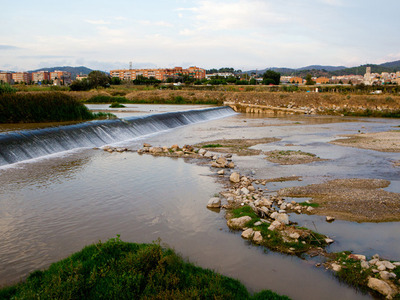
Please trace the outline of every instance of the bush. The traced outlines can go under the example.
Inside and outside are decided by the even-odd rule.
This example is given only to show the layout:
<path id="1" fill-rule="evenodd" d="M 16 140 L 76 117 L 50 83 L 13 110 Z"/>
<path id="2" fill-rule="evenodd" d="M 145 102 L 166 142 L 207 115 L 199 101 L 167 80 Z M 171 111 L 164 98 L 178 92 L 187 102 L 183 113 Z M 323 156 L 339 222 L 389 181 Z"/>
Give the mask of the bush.
<path id="1" fill-rule="evenodd" d="M 130 101 L 124 97 L 117 96 L 101 95 L 96 95 L 85 101 L 87 103 L 110 103 L 110 104 L 114 102 L 122 103 L 126 103 Z"/>
<path id="2" fill-rule="evenodd" d="M 100 115 L 90 112 L 88 108 L 84 105 L 70 96 L 66 94 L 58 92 L 44 92 L 40 93 L 8 94 L 0 95 L 0 123 L 33 122 L 48 122 L 71 121 L 91 120 L 99 117 Z"/>
<path id="3" fill-rule="evenodd" d="M 4 94 L 8 94 L 15 93 L 17 90 L 9 85 L 8 83 L 0 83 L 0 95 Z"/>

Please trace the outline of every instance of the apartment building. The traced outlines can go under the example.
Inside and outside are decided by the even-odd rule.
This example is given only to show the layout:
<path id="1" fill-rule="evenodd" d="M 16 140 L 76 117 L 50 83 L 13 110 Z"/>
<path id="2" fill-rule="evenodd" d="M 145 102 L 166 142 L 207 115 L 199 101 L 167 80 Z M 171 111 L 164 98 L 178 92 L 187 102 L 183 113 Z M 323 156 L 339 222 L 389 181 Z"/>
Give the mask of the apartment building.
<path id="1" fill-rule="evenodd" d="M 32 81 L 36 83 L 41 82 L 43 82 L 45 80 L 50 80 L 50 72 L 44 71 L 39 71 L 37 72 L 33 72 L 32 75 Z"/>
<path id="2" fill-rule="evenodd" d="M 12 73 L 12 78 L 15 83 L 30 83 L 32 80 L 32 74 L 27 72 L 18 72 L 16 73 Z"/>
<path id="3" fill-rule="evenodd" d="M 65 85 L 72 83 L 71 74 L 70 72 L 63 71 L 59 71 L 57 70 L 53 72 L 50 72 L 50 80 L 60 82 L 60 84 Z"/>
<path id="4" fill-rule="evenodd" d="M 172 69 L 148 69 L 112 70 L 110 72 L 111 77 L 117 77 L 123 80 L 135 80 L 138 76 L 142 76 L 148 78 L 152 77 L 160 81 L 164 81 L 168 78 L 174 78 L 186 75 L 193 78 L 200 80 L 206 78 L 206 70 L 196 67 L 191 67 L 187 69 L 183 69 L 182 67 L 176 67 Z"/>
<path id="5" fill-rule="evenodd" d="M 12 73 L 6 72 L 0 72 L 0 82 L 5 83 L 12 84 L 13 82 L 12 77 Z"/>

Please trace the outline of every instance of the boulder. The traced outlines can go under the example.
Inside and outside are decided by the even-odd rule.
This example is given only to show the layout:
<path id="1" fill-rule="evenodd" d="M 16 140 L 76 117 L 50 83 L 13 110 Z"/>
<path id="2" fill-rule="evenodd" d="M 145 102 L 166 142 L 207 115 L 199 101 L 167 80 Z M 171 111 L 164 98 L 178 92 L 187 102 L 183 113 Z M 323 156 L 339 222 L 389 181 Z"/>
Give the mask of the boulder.
<path id="1" fill-rule="evenodd" d="M 382 263 L 386 268 L 387 269 L 392 270 L 396 268 L 396 266 L 390 262 L 388 261 L 382 261 Z"/>
<path id="2" fill-rule="evenodd" d="M 225 174 L 224 170 L 220 170 L 216 173 L 219 175 L 224 175 Z"/>
<path id="3" fill-rule="evenodd" d="M 200 149 L 198 152 L 199 155 L 204 155 L 207 151 L 204 149 Z"/>
<path id="4" fill-rule="evenodd" d="M 326 220 L 327 222 L 331 222 L 335 221 L 335 217 L 330 216 L 326 216 Z"/>
<path id="5" fill-rule="evenodd" d="M 220 157 L 216 160 L 216 164 L 217 163 L 225 167 L 226 166 L 228 162 L 227 162 L 226 158 L 222 157 Z"/>
<path id="6" fill-rule="evenodd" d="M 368 269 L 370 266 L 368 262 L 366 261 L 361 261 L 361 267 L 364 269 Z"/>
<path id="7" fill-rule="evenodd" d="M 288 225 L 289 223 L 289 218 L 287 214 L 285 213 L 279 213 L 275 219 L 276 220 L 280 222 L 281 223 Z"/>
<path id="8" fill-rule="evenodd" d="M 396 294 L 396 291 L 394 290 L 384 281 L 376 278 L 370 277 L 368 280 L 368 287 L 376 291 L 390 299 Z"/>
<path id="9" fill-rule="evenodd" d="M 366 256 L 365 255 L 355 254 L 350 254 L 348 257 L 348 258 L 356 260 L 360 260 L 364 261 L 366 260 Z"/>
<path id="10" fill-rule="evenodd" d="M 233 169 L 235 166 L 236 165 L 232 162 L 229 162 L 227 166 L 229 168 Z"/>
<path id="11" fill-rule="evenodd" d="M 261 244 L 263 240 L 263 238 L 260 231 L 254 231 L 253 240 L 256 244 Z"/>
<path id="12" fill-rule="evenodd" d="M 207 151 L 205 151 L 207 152 L 202 155 L 207 158 L 212 158 L 213 156 L 213 154 Z"/>
<path id="13" fill-rule="evenodd" d="M 175 151 L 179 149 L 179 146 L 176 144 L 175 144 L 171 146 L 171 149 Z"/>
<path id="14" fill-rule="evenodd" d="M 268 229 L 272 231 L 277 230 L 282 229 L 282 228 L 284 225 L 280 222 L 276 220 L 273 222 L 272 222 Z"/>
<path id="15" fill-rule="evenodd" d="M 309 206 L 308 205 L 307 210 L 309 212 L 311 212 L 315 209 L 313 207 Z"/>
<path id="16" fill-rule="evenodd" d="M 152 145 L 147 143 L 145 143 L 144 142 L 143 147 L 148 148 L 152 147 Z"/>
<path id="17" fill-rule="evenodd" d="M 241 192 L 242 193 L 245 195 L 247 195 L 251 192 L 245 187 L 244 187 L 240 190 Z"/>
<path id="18" fill-rule="evenodd" d="M 209 208 L 220 208 L 221 206 L 221 199 L 218 197 L 214 197 L 210 199 L 209 200 L 207 206 Z"/>
<path id="19" fill-rule="evenodd" d="M 231 228 L 236 229 L 241 229 L 245 227 L 246 223 L 249 223 L 247 222 L 251 221 L 251 217 L 247 216 L 242 216 L 244 217 L 234 218 L 227 221 L 227 225 Z"/>
<path id="20" fill-rule="evenodd" d="M 334 240 L 329 238 L 326 238 L 325 241 L 327 244 L 330 244 L 334 242 Z"/>
<path id="21" fill-rule="evenodd" d="M 235 183 L 239 183 L 240 181 L 240 174 L 236 172 L 233 172 L 230 176 L 230 178 L 229 178 L 231 182 Z"/>
<path id="22" fill-rule="evenodd" d="M 296 232 L 289 234 L 289 237 L 296 240 L 300 238 L 300 234 Z"/>
<path id="23" fill-rule="evenodd" d="M 243 237 L 241 238 L 250 239 L 252 238 L 254 233 L 253 229 L 250 228 L 242 232 L 241 236 Z"/>
<path id="24" fill-rule="evenodd" d="M 337 263 L 332 263 L 331 266 L 333 271 L 337 272 L 341 271 L 342 268 L 341 265 L 335 264 Z"/>
<path id="25" fill-rule="evenodd" d="M 151 147 L 149 150 L 150 153 L 154 154 L 158 153 L 162 153 L 163 151 L 161 147 Z"/>

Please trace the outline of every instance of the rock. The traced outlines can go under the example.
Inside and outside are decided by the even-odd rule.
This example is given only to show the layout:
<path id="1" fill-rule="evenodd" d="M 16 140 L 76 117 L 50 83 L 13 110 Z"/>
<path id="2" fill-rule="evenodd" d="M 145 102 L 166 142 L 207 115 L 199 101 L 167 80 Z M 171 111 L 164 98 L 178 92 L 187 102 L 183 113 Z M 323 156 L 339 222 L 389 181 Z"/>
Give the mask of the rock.
<path id="1" fill-rule="evenodd" d="M 389 280 L 393 278 L 396 278 L 396 274 L 388 272 L 389 271 L 381 271 L 380 273 L 380 277 L 384 280 Z"/>
<path id="2" fill-rule="evenodd" d="M 161 147 L 151 147 L 149 150 L 150 153 L 154 154 L 158 153 L 162 153 L 163 151 Z"/>
<path id="3" fill-rule="evenodd" d="M 393 265 L 397 266 L 396 267 L 400 266 L 400 262 L 393 262 Z"/>
<path id="4" fill-rule="evenodd" d="M 331 266 L 333 271 L 337 272 L 341 271 L 342 267 L 339 265 L 335 263 L 332 263 Z"/>
<path id="5" fill-rule="evenodd" d="M 380 257 L 379 254 L 376 254 L 371 257 L 374 259 L 378 259 L 379 261 Z"/>
<path id="6" fill-rule="evenodd" d="M 229 163 L 228 163 L 227 167 L 233 169 L 235 166 L 236 165 L 232 162 L 231 162 Z"/>
<path id="7" fill-rule="evenodd" d="M 348 257 L 348 258 L 356 260 L 361 260 L 365 261 L 366 260 L 366 256 L 365 255 L 355 254 L 350 254 Z"/>
<path id="8" fill-rule="evenodd" d="M 372 259 L 369 261 L 370 266 L 371 265 L 374 265 L 380 260 L 376 258 Z"/>
<path id="9" fill-rule="evenodd" d="M 368 287 L 376 291 L 390 299 L 396 294 L 396 290 L 395 292 L 387 283 L 382 280 L 378 280 L 380 279 L 370 277 L 368 280 Z"/>
<path id="10" fill-rule="evenodd" d="M 247 188 L 249 191 L 254 192 L 255 190 L 254 186 L 253 185 L 249 185 Z"/>
<path id="11" fill-rule="evenodd" d="M 275 219 L 276 220 L 280 222 L 281 223 L 288 225 L 289 223 L 289 218 L 287 214 L 283 213 L 279 213 Z"/>
<path id="12" fill-rule="evenodd" d="M 331 244 L 335 241 L 333 239 L 327 238 L 326 237 L 325 241 L 327 244 Z"/>
<path id="13" fill-rule="evenodd" d="M 378 270 L 381 271 L 385 271 L 386 269 L 385 265 L 382 264 L 378 266 Z"/>
<path id="14" fill-rule="evenodd" d="M 175 151 L 179 149 L 179 146 L 176 144 L 175 144 L 171 146 L 171 149 Z"/>
<path id="15" fill-rule="evenodd" d="M 143 147 L 149 148 L 153 146 L 147 143 L 145 143 L 144 142 Z"/>
<path id="16" fill-rule="evenodd" d="M 256 244 L 261 244 L 263 240 L 263 238 L 260 231 L 254 231 L 253 240 Z"/>
<path id="17" fill-rule="evenodd" d="M 240 181 L 240 174 L 236 172 L 233 172 L 230 176 L 230 178 L 229 178 L 231 182 L 235 183 L 239 183 Z"/>
<path id="18" fill-rule="evenodd" d="M 210 199 L 209 200 L 207 206 L 209 208 L 220 208 L 221 206 L 221 199 L 218 197 L 214 197 Z"/>
<path id="19" fill-rule="evenodd" d="M 272 231 L 276 230 L 277 229 L 281 229 L 283 226 L 283 224 L 276 220 L 273 222 L 272 222 L 268 229 Z"/>
<path id="20" fill-rule="evenodd" d="M 185 153 L 182 151 L 176 151 L 175 153 L 178 155 L 182 155 Z"/>
<path id="21" fill-rule="evenodd" d="M 330 216 L 326 216 L 326 220 L 327 222 L 331 222 L 335 221 L 335 217 Z"/>
<path id="22" fill-rule="evenodd" d="M 258 222 L 254 223 L 254 226 L 258 226 L 262 225 L 262 222 L 260 221 L 256 221 Z"/>
<path id="23" fill-rule="evenodd" d="M 309 206 L 308 205 L 307 210 L 309 212 L 311 212 L 315 209 L 313 207 Z"/>
<path id="24" fill-rule="evenodd" d="M 242 232 L 241 236 L 246 239 L 250 239 L 252 238 L 254 233 L 253 229 L 250 228 Z"/>
<path id="25" fill-rule="evenodd" d="M 361 267 L 364 269 L 368 269 L 370 266 L 368 262 L 366 261 L 361 261 Z"/>
<path id="26" fill-rule="evenodd" d="M 205 151 L 207 152 L 202 155 L 207 158 L 212 158 L 213 156 L 213 154 L 207 151 Z"/>
<path id="27" fill-rule="evenodd" d="M 297 239 L 295 240 L 299 239 L 300 235 L 299 233 L 295 232 L 290 234 L 289 233 L 289 237 L 293 239 Z"/>
<path id="28" fill-rule="evenodd" d="M 228 162 L 227 162 L 226 158 L 222 157 L 220 157 L 216 160 L 216 164 L 217 163 L 223 166 L 227 165 Z"/>
<path id="29" fill-rule="evenodd" d="M 184 151 L 187 152 L 193 152 L 194 150 L 193 146 L 189 145 L 184 145 L 183 148 Z"/>
<path id="30" fill-rule="evenodd" d="M 163 145 L 162 149 L 164 153 L 168 152 L 169 151 L 168 147 L 164 146 Z"/>
<path id="31" fill-rule="evenodd" d="M 224 170 L 220 170 L 216 173 L 219 175 L 224 175 L 225 173 L 225 171 Z"/>
<path id="32" fill-rule="evenodd" d="M 270 216 L 272 219 L 276 219 L 279 213 L 278 212 L 274 212 L 273 213 L 272 212 Z"/>
<path id="33" fill-rule="evenodd" d="M 204 149 L 200 149 L 198 152 L 199 155 L 204 155 L 207 151 Z"/>
<path id="34" fill-rule="evenodd" d="M 227 225 L 231 228 L 238 229 L 243 229 L 247 222 L 251 221 L 251 217 L 247 216 L 244 216 L 239 218 L 234 218 L 227 221 Z"/>
<path id="35" fill-rule="evenodd" d="M 396 268 L 396 266 L 390 262 L 388 261 L 382 261 L 382 263 L 386 268 L 387 269 L 392 270 Z"/>
<path id="36" fill-rule="evenodd" d="M 241 192 L 242 193 L 245 195 L 247 195 L 251 192 L 245 187 L 244 187 L 240 190 Z"/>
<path id="37" fill-rule="evenodd" d="M 372 272 L 375 274 L 380 272 L 376 269 L 372 269 Z"/>

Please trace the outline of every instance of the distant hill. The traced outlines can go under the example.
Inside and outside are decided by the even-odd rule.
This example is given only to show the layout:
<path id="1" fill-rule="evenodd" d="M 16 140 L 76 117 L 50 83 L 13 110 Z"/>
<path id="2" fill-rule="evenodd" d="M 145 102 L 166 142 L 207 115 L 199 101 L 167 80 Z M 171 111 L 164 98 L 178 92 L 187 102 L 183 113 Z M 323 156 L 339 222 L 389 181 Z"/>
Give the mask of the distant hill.
<path id="1" fill-rule="evenodd" d="M 62 71 L 70 72 L 73 79 L 75 79 L 77 75 L 82 74 L 88 74 L 93 70 L 83 66 L 77 67 L 64 66 L 62 67 L 55 67 L 43 68 L 35 70 L 29 71 L 27 72 L 33 72 L 44 71 L 53 72 L 57 70 Z"/>
<path id="2" fill-rule="evenodd" d="M 374 64 L 368 64 L 355 67 L 348 68 L 343 66 L 332 66 L 312 65 L 295 69 L 289 68 L 282 68 L 274 67 L 258 70 L 252 70 L 243 72 L 249 74 L 253 73 L 262 74 L 268 70 L 272 70 L 279 73 L 284 76 L 295 76 L 304 77 L 308 74 L 319 77 L 324 76 L 328 76 L 355 75 L 364 75 L 367 67 L 371 67 L 371 72 L 374 73 L 390 72 L 388 73 L 400 71 L 400 60 L 397 61 L 389 62 L 378 65 Z"/>

